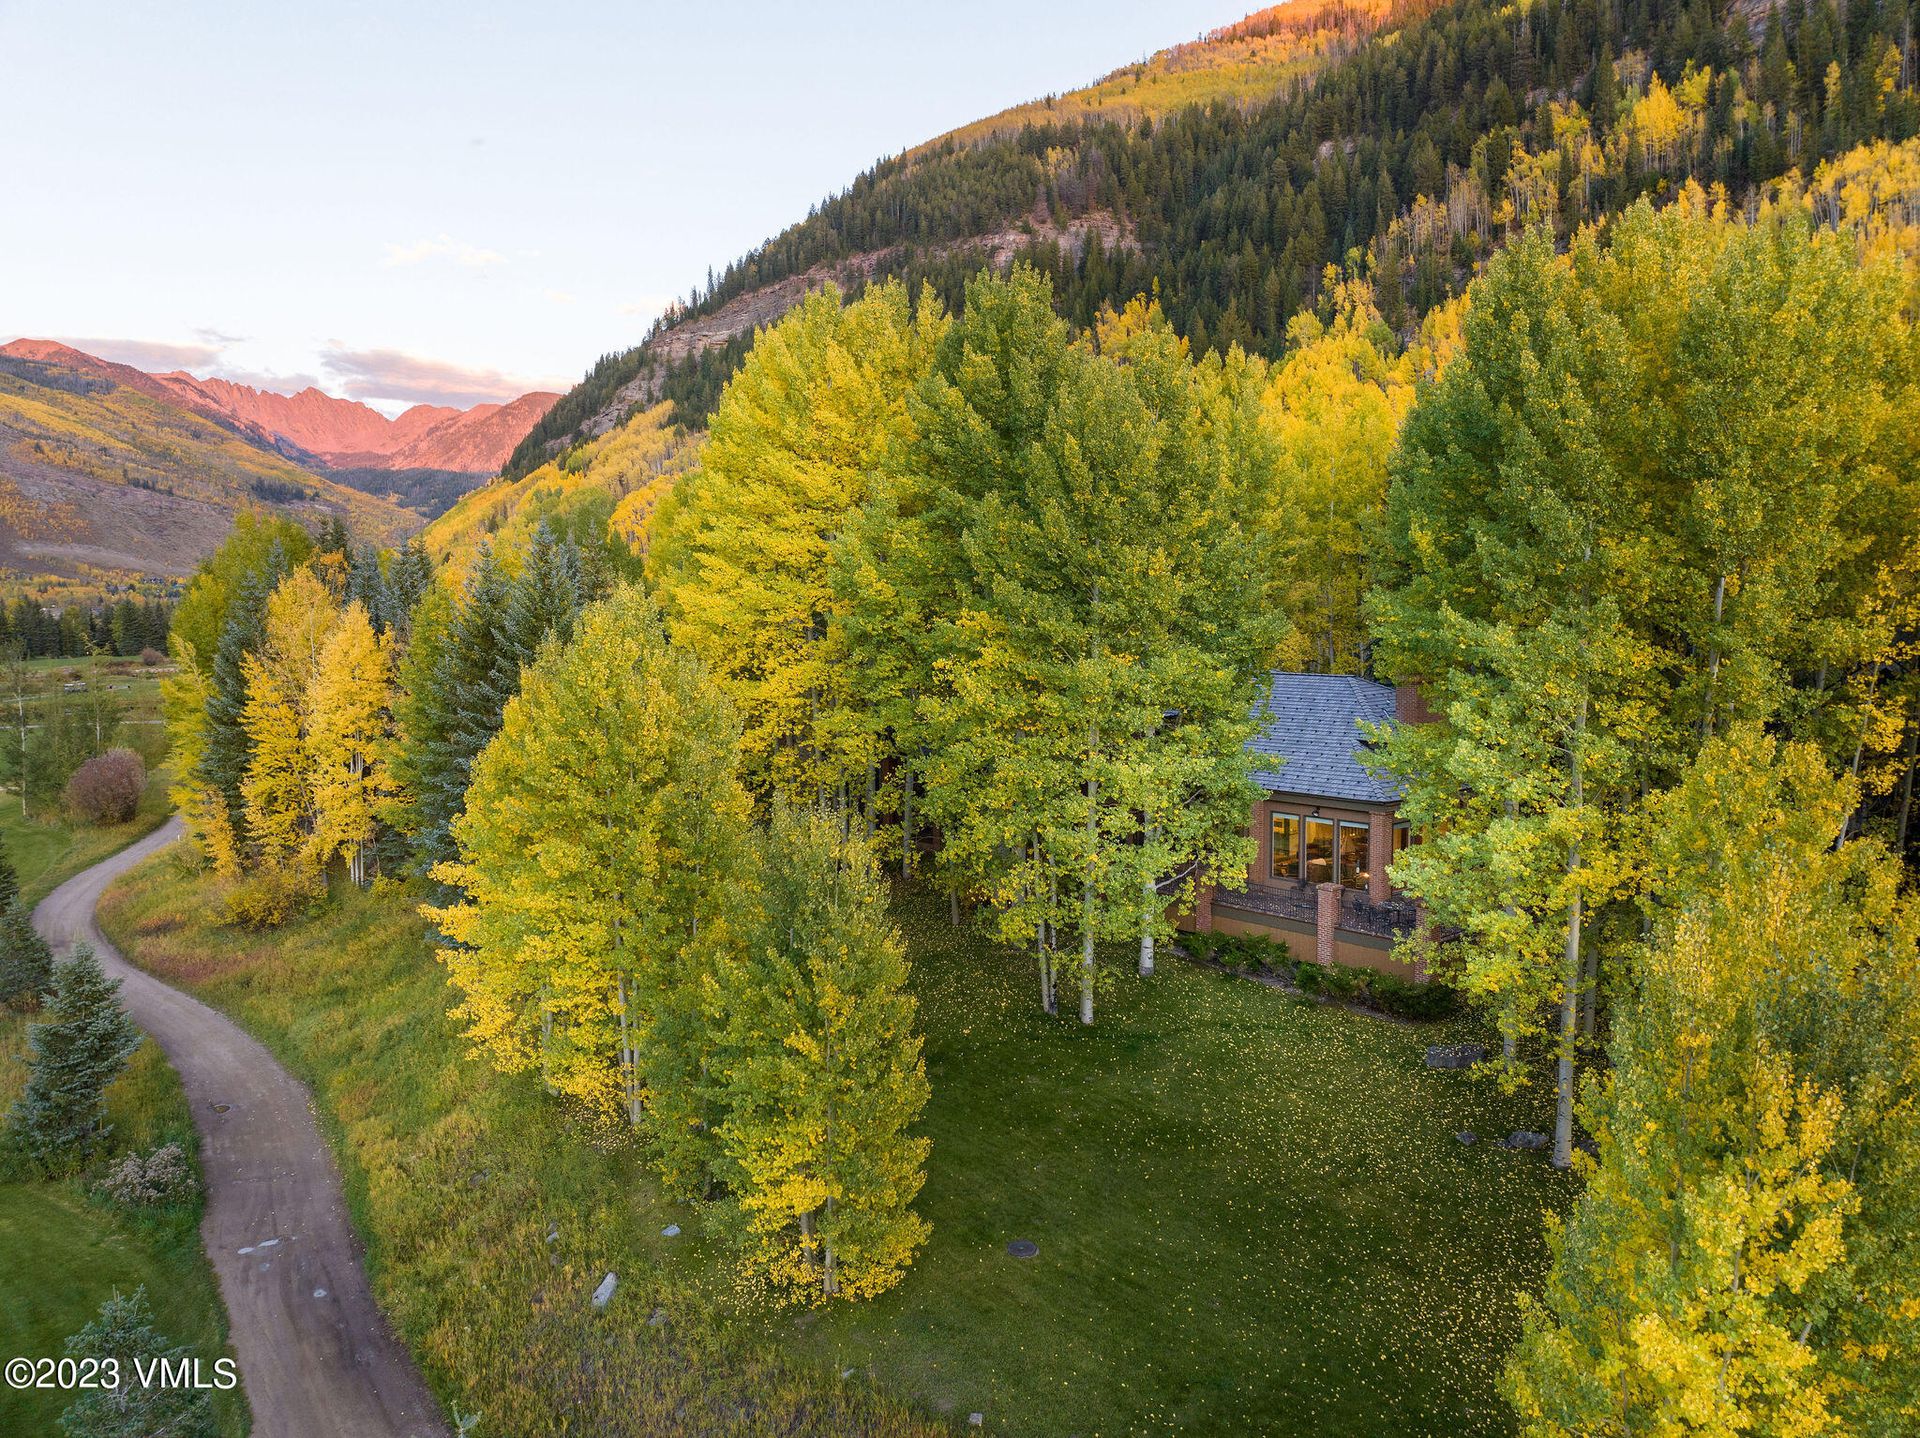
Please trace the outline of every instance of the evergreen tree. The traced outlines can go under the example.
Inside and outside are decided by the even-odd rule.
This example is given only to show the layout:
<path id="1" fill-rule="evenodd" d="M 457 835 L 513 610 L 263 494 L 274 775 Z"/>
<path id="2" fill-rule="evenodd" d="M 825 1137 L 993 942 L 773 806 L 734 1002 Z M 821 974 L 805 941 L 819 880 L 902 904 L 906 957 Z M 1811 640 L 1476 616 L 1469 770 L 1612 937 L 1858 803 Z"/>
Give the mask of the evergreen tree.
<path id="1" fill-rule="evenodd" d="M 0 911 L 12 907 L 19 897 L 20 891 L 17 873 L 8 848 L 4 841 L 0 841 Z"/>
<path id="2" fill-rule="evenodd" d="M 387 590 L 389 605 L 388 626 L 404 635 L 411 633 L 411 617 L 415 608 L 433 583 L 433 562 L 416 535 L 409 538 L 393 558 L 387 578 Z"/>
<path id="3" fill-rule="evenodd" d="M 119 1365 L 119 1384 L 86 1389 L 62 1414 L 59 1425 L 68 1438 L 215 1438 L 219 1431 L 209 1390 L 179 1384 L 141 1383 L 135 1363 L 177 1365 L 193 1356 L 186 1347 L 171 1345 L 157 1329 L 142 1286 L 126 1297 L 115 1291 L 90 1322 L 66 1341 L 64 1354 L 71 1359 L 113 1360 Z"/>
<path id="4" fill-rule="evenodd" d="M 487 544 L 481 546 L 458 602 L 425 600 L 416 612 L 414 630 L 402 678 L 401 749 L 393 767 L 411 802 L 406 820 L 418 871 L 425 873 L 457 856 L 451 826 L 463 808 L 472 761 L 497 731 L 501 712 L 493 682 L 500 668 L 499 634 L 511 588 Z"/>
<path id="5" fill-rule="evenodd" d="M 806 1302 L 870 1297 L 894 1286 L 926 1238 L 929 1226 L 909 1206 L 922 1185 L 929 1141 L 909 1134 L 928 1097 L 904 944 L 886 913 L 886 893 L 869 849 L 834 820 L 777 804 L 760 846 L 760 899 L 746 925 L 740 961 L 719 969 L 712 992 L 724 1026 L 719 1044 L 726 1113 L 718 1131 L 741 1224 L 745 1265 L 785 1298 Z"/>
<path id="6" fill-rule="evenodd" d="M 353 555 L 347 586 L 347 601 L 359 603 L 376 632 L 384 633 L 393 626 L 392 603 L 378 550 L 368 545 Z"/>
<path id="7" fill-rule="evenodd" d="M 36 1008 L 53 989 L 54 963 L 51 949 L 32 923 L 31 912 L 16 895 L 0 915 L 0 1003 L 19 1008 Z"/>
<path id="8" fill-rule="evenodd" d="M 117 1001 L 118 981 L 107 979 L 90 945 L 82 944 L 55 967 L 53 993 L 44 1018 L 29 1029 L 30 1062 L 26 1088 L 7 1116 L 7 1134 L 42 1170 L 59 1171 L 84 1160 L 111 1133 L 103 1114 L 104 1090 L 123 1069 L 142 1038 Z"/>
<path id="9" fill-rule="evenodd" d="M 246 659 L 264 641 L 266 601 L 288 570 L 286 554 L 276 541 L 258 570 L 243 572 L 234 582 L 232 601 L 220 625 L 218 645 L 212 656 L 209 692 L 205 701 L 205 724 L 200 749 L 199 777 L 206 786 L 220 795 L 226 807 L 230 829 L 236 835 L 244 834 L 244 801 L 241 789 L 251 758 L 251 743 L 242 719 L 248 702 Z M 196 655 L 198 651 L 182 648 L 182 655 Z"/>

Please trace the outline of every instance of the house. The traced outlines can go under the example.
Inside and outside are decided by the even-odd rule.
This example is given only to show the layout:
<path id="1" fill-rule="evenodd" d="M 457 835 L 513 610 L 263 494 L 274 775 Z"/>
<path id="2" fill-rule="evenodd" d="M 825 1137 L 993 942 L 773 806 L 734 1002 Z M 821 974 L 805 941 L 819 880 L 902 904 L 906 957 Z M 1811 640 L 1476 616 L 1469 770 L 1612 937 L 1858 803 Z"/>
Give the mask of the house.
<path id="1" fill-rule="evenodd" d="M 1391 956 L 1394 940 L 1420 921 L 1416 905 L 1392 888 L 1388 866 L 1413 838 L 1397 814 L 1399 792 L 1359 762 L 1368 742 L 1362 723 L 1419 722 L 1428 717 L 1414 686 L 1390 686 L 1354 676 L 1273 672 L 1259 708 L 1260 729 L 1250 744 L 1264 796 L 1255 804 L 1251 825 L 1258 851 L 1242 885 L 1203 890 L 1183 926 L 1198 930 L 1263 935 L 1285 941 L 1297 956 L 1419 977 Z"/>

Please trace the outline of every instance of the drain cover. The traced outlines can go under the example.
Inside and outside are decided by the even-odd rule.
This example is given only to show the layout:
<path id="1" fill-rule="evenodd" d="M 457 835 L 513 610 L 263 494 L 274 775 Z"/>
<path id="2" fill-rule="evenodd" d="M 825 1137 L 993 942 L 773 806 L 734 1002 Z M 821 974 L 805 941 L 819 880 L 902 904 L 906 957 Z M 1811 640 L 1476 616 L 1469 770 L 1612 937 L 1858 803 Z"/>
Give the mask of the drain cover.
<path id="1" fill-rule="evenodd" d="M 225 1113 L 230 1111 L 231 1105 L 224 1103 L 214 1103 L 212 1106 L 213 1111 L 217 1113 Z"/>
<path id="2" fill-rule="evenodd" d="M 1037 1245 L 1030 1240 L 1022 1239 L 1016 1239 L 1006 1244 L 1006 1251 L 1010 1256 L 1020 1259 L 1028 1259 L 1037 1256 L 1039 1250 Z"/>

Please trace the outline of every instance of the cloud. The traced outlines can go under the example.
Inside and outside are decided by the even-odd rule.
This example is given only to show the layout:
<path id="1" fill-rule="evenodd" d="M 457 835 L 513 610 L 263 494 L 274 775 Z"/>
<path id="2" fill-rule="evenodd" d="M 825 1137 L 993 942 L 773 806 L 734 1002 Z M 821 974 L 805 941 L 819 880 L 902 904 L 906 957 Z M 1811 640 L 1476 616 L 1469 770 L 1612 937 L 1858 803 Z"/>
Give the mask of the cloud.
<path id="1" fill-rule="evenodd" d="M 622 316 L 634 316 L 650 319 L 659 315 L 675 302 L 675 296 L 656 296 L 648 295 L 616 306 L 616 313 Z"/>
<path id="2" fill-rule="evenodd" d="M 558 305 L 572 305 L 576 303 L 576 297 L 570 292 L 559 289 L 550 288 L 542 291 L 543 296 L 548 302 Z"/>
<path id="3" fill-rule="evenodd" d="M 256 370 L 228 364 L 220 364 L 213 367 L 213 374 L 222 379 L 266 392 L 292 395 L 310 387 L 319 388 L 321 381 L 317 375 L 306 373 L 284 373 Z"/>
<path id="4" fill-rule="evenodd" d="M 322 366 L 348 398 L 367 401 L 382 399 L 467 407 L 480 403 L 508 401 L 536 389 L 568 389 L 565 382 L 529 379 L 494 370 L 468 367 L 386 349 L 354 350 L 332 341 L 323 350 Z"/>
<path id="5" fill-rule="evenodd" d="M 200 340 L 221 349 L 247 342 L 248 336 L 230 335 L 210 327 L 197 327 L 193 332 Z"/>
<path id="6" fill-rule="evenodd" d="M 129 365 L 150 372 L 204 368 L 217 359 L 223 347 L 215 344 L 184 344 L 121 338 L 62 337 L 57 341 L 98 358 Z"/>
<path id="7" fill-rule="evenodd" d="M 482 269 L 507 262 L 506 257 L 498 252 L 453 239 L 450 235 L 443 233 L 436 238 L 422 240 L 410 245 L 387 244 L 383 265 L 387 267 L 406 267 L 444 258 L 463 268 Z"/>

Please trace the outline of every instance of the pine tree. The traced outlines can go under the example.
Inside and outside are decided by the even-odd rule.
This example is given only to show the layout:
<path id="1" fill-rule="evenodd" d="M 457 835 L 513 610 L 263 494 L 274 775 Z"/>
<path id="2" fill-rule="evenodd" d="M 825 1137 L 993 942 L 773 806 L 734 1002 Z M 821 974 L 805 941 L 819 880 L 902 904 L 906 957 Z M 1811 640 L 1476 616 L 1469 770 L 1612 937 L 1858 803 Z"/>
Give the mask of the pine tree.
<path id="1" fill-rule="evenodd" d="M 417 537 L 410 537 L 394 557 L 387 578 L 389 610 L 387 621 L 389 627 L 404 636 L 410 634 L 414 609 L 433 584 L 433 568 L 431 559 Z"/>
<path id="2" fill-rule="evenodd" d="M 68 1438 L 215 1438 L 220 1431 L 209 1390 L 181 1384 L 140 1382 L 136 1364 L 180 1364 L 192 1355 L 186 1347 L 172 1345 L 158 1330 L 142 1286 L 126 1297 L 115 1291 L 90 1322 L 66 1341 L 64 1354 L 71 1359 L 113 1360 L 118 1364 L 119 1384 L 86 1389 L 62 1414 L 59 1425 Z"/>
<path id="3" fill-rule="evenodd" d="M 111 1133 L 103 1112 L 104 1090 L 123 1069 L 142 1038 L 117 1001 L 118 981 L 107 979 L 90 945 L 82 944 L 54 968 L 53 994 L 44 1018 L 29 1029 L 30 1062 L 26 1088 L 7 1116 L 7 1134 L 43 1171 L 61 1171 L 86 1158 Z"/>
<path id="4" fill-rule="evenodd" d="M 466 895 L 464 902 L 423 910 L 450 942 L 440 955 L 463 1002 L 456 1011 L 470 1040 L 503 1072 L 538 1070 L 549 1086 L 639 1124 L 648 1109 L 665 1174 L 677 1190 L 701 1187 L 711 1141 L 700 1091 L 702 1030 L 681 1020 L 698 1006 L 699 982 L 727 941 L 730 913 L 738 904 L 749 800 L 734 776 L 738 728 L 694 657 L 666 645 L 650 601 L 631 586 L 581 613 L 574 644 L 544 649 L 507 707 L 501 733 L 477 758 L 464 812 L 452 824 L 460 855 L 433 874 Z"/>
<path id="5" fill-rule="evenodd" d="M 807 1302 L 871 1297 L 895 1285 L 928 1234 L 928 1225 L 910 1207 L 924 1180 L 928 1140 L 909 1134 L 928 1097 L 903 942 L 887 916 L 885 891 L 869 849 L 824 814 L 803 814 L 779 803 L 760 845 L 760 898 L 743 936 L 742 958 L 716 974 L 713 1001 L 724 1026 L 719 1049 L 726 1115 L 718 1130 L 740 1222 L 745 1266 L 786 1299 Z"/>
<path id="6" fill-rule="evenodd" d="M 17 873 L 8 848 L 4 842 L 0 840 L 0 911 L 12 907 L 19 897 L 20 891 Z"/>
<path id="7" fill-rule="evenodd" d="M 286 572 L 286 556 L 276 542 L 260 569 L 243 574 L 234 586 L 232 602 L 223 618 L 210 670 L 211 690 L 205 701 L 206 719 L 198 775 L 207 787 L 220 795 L 226 809 L 230 828 L 236 836 L 244 832 L 244 800 L 240 789 L 250 762 L 251 744 L 242 721 L 247 702 L 246 659 L 263 641 L 266 601 Z"/>
<path id="8" fill-rule="evenodd" d="M 54 964 L 51 949 L 32 923 L 31 912 L 19 899 L 17 894 L 0 915 L 0 1003 L 21 1009 L 37 1008 L 53 990 Z"/>
<path id="9" fill-rule="evenodd" d="M 484 544 L 472 567 L 460 601 L 437 642 L 437 662 L 429 681 L 433 698 L 421 711 L 421 717 L 433 716 L 434 722 L 408 737 L 423 746 L 415 758 L 421 780 L 413 790 L 420 815 L 416 847 L 424 871 L 455 856 L 451 825 L 462 810 L 473 761 L 500 728 L 503 699 L 494 682 L 501 669 L 499 633 L 512 588 L 488 546 Z"/>
<path id="10" fill-rule="evenodd" d="M 314 814 L 312 849 L 318 865 L 324 868 L 338 852 L 347 851 L 351 881 L 363 887 L 368 880 L 368 855 L 376 835 L 376 819 L 388 791 L 383 754 L 391 700 L 390 653 L 386 639 L 376 633 L 361 603 L 351 601 L 328 637 L 306 700 L 309 717 L 306 745 Z"/>
<path id="11" fill-rule="evenodd" d="M 346 596 L 348 601 L 360 603 L 375 631 L 383 633 L 393 627 L 392 603 L 378 550 L 369 546 L 354 552 L 350 568 Z"/>

